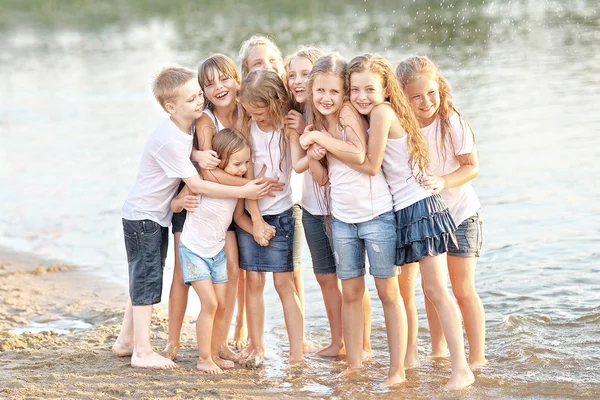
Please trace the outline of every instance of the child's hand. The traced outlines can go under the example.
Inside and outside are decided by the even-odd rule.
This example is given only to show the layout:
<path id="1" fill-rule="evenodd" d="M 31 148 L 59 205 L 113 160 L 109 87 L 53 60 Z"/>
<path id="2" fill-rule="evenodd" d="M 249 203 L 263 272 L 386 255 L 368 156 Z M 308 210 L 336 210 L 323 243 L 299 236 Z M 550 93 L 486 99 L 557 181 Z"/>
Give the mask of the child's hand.
<path id="1" fill-rule="evenodd" d="M 431 174 L 427 174 L 422 180 L 421 185 L 426 189 L 432 189 L 432 194 L 436 194 L 440 192 L 445 188 L 446 184 L 445 179 L 441 177 Z"/>
<path id="2" fill-rule="evenodd" d="M 180 199 L 182 202 L 182 207 L 189 212 L 192 213 L 194 212 L 194 209 L 198 207 L 198 199 L 196 195 L 187 195 Z"/>
<path id="3" fill-rule="evenodd" d="M 306 123 L 302 114 L 295 110 L 290 110 L 286 116 L 286 123 L 287 127 L 295 130 L 299 134 L 303 134 L 306 124 Z"/>
<path id="4" fill-rule="evenodd" d="M 274 226 L 266 224 L 268 226 L 266 227 L 262 237 L 268 241 L 274 237 L 276 233 L 276 229 Z"/>
<path id="5" fill-rule="evenodd" d="M 259 178 L 266 182 L 269 182 L 271 185 L 271 190 L 267 195 L 271 197 L 275 197 L 275 194 L 272 192 L 279 191 L 283 191 L 285 184 L 286 183 L 280 182 L 279 181 L 279 177 L 264 177 L 267 168 L 266 164 L 263 164 L 263 166 L 256 178 Z"/>
<path id="6" fill-rule="evenodd" d="M 307 131 L 305 128 L 304 134 L 300 135 L 299 142 L 301 146 L 304 150 L 307 150 L 314 142 L 313 134 L 311 133 L 314 131 Z"/>
<path id="7" fill-rule="evenodd" d="M 318 161 L 322 159 L 327 153 L 327 150 L 323 147 L 315 143 L 313 143 L 309 148 L 307 152 L 307 156 L 314 159 Z"/>
<path id="8" fill-rule="evenodd" d="M 268 235 L 267 231 L 272 227 L 266 223 L 262 217 L 259 219 L 261 220 L 253 221 L 253 235 L 255 240 L 259 245 L 264 247 L 268 246 L 270 238 L 267 239 Z"/>
<path id="9" fill-rule="evenodd" d="M 202 150 L 204 151 L 194 149 L 192 152 L 192 160 L 198 163 L 201 169 L 210 170 L 216 168 L 220 164 L 220 160 L 217 156 L 217 153 L 213 150 Z"/>
<path id="10" fill-rule="evenodd" d="M 272 188 L 272 184 L 263 178 L 258 178 L 246 183 L 243 187 L 244 193 L 243 198 L 255 200 L 260 199 L 271 193 Z"/>

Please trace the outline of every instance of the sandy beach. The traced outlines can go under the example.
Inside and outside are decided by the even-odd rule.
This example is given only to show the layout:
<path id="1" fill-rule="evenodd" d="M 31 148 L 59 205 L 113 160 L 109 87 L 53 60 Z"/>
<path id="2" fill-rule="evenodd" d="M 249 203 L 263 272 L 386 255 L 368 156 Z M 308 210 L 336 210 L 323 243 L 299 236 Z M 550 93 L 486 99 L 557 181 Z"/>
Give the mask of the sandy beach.
<path id="1" fill-rule="evenodd" d="M 111 352 L 111 346 L 117 336 L 127 295 L 126 290 L 72 266 L 38 260 L 32 256 L 0 248 L 0 392 L 0 396 L 15 399 L 112 399 L 116 398 L 161 399 L 205 398 L 210 399 L 273 399 L 310 397 L 310 394 L 277 387 L 285 382 L 265 379 L 261 370 L 253 371 L 238 368 L 216 377 L 208 376 L 195 370 L 197 353 L 191 324 L 187 323 L 182 338 L 182 348 L 177 361 L 181 368 L 173 371 L 152 371 L 131 368 L 129 357 L 117 358 Z M 167 313 L 157 307 L 153 321 L 153 343 L 157 348 L 166 342 Z M 55 330 L 14 334 L 10 330 L 27 327 L 35 331 L 51 326 Z"/>

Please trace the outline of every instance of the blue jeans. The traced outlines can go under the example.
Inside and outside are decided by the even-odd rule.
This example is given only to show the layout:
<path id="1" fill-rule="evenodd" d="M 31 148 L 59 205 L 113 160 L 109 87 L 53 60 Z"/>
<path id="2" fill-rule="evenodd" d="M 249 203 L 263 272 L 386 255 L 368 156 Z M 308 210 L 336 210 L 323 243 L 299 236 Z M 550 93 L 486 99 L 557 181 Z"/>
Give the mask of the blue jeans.
<path id="1" fill-rule="evenodd" d="M 331 239 L 327 235 L 325 229 L 325 217 L 322 215 L 312 215 L 307 210 L 303 210 L 302 220 L 306 239 L 311 255 L 314 272 L 316 274 L 332 274 L 336 273 L 336 268 Z"/>
<path id="2" fill-rule="evenodd" d="M 122 219 L 123 228 L 128 262 L 129 282 L 129 294 L 133 306 L 150 305 L 160 303 L 162 292 L 163 274 L 168 246 L 168 229 L 151 220 L 138 220 L 138 221 Z"/>
<path id="3" fill-rule="evenodd" d="M 351 279 L 365 275 L 365 251 L 369 261 L 369 273 L 376 278 L 388 278 L 396 276 L 398 271 L 395 265 L 396 249 L 396 222 L 393 210 L 382 214 L 369 221 L 358 223 L 344 223 L 334 217 L 332 225 L 333 237 L 334 257 L 336 262 L 337 274 L 340 279 Z"/>

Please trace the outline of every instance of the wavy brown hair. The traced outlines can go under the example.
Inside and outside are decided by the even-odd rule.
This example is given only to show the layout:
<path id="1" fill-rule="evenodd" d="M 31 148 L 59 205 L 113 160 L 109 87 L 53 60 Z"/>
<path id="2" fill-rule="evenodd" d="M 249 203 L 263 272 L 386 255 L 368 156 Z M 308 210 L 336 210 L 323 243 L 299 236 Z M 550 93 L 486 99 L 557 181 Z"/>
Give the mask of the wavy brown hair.
<path id="1" fill-rule="evenodd" d="M 248 105 L 255 108 L 267 108 L 268 118 L 275 131 L 280 131 L 279 149 L 281 154 L 279 166 L 280 170 L 283 171 L 283 162 L 289 155 L 287 151 L 288 145 L 288 138 L 285 132 L 285 117 L 288 111 L 289 97 L 283 81 L 278 74 L 272 71 L 264 70 L 256 70 L 248 73 L 242 82 L 239 93 L 239 100 L 242 105 Z M 252 121 L 248 112 L 243 107 L 241 131 L 247 137 L 251 140 L 250 130 Z"/>
<path id="2" fill-rule="evenodd" d="M 392 65 L 383 57 L 375 54 L 365 54 L 356 57 L 350 61 L 347 74 L 347 84 L 350 88 L 350 80 L 353 73 L 370 72 L 379 78 L 382 84 L 383 91 L 387 94 L 386 99 L 390 104 L 400 124 L 406 133 L 409 150 L 409 155 L 408 164 L 416 180 L 420 181 L 426 171 L 429 164 L 429 153 L 427 144 L 420 131 L 419 124 L 408 99 L 405 93 L 400 86 L 398 80 L 394 74 Z"/>
<path id="3" fill-rule="evenodd" d="M 306 106 L 298 103 L 295 99 L 289 88 L 288 83 L 289 71 L 291 62 L 294 58 L 299 57 L 304 58 L 308 60 L 314 65 L 317 59 L 321 57 L 323 53 L 321 49 L 313 46 L 301 46 L 296 52 L 286 57 L 284 64 L 285 72 L 284 83 L 289 94 L 290 102 L 290 109 L 293 109 L 299 112 L 303 112 Z"/>
<path id="4" fill-rule="evenodd" d="M 224 128 L 215 135 L 212 141 L 212 148 L 217 153 L 218 157 L 221 161 L 220 165 L 218 167 L 224 170 L 229 162 L 231 155 L 241 150 L 247 146 L 250 148 L 250 144 L 247 138 L 242 133 L 235 129 Z"/>
<path id="5" fill-rule="evenodd" d="M 213 77 L 212 73 L 215 69 L 219 73 L 234 79 L 239 85 L 240 81 L 240 78 L 234 62 L 230 58 L 223 54 L 217 53 L 203 61 L 198 68 L 198 81 L 203 91 L 205 91 L 205 87 L 210 84 L 215 83 L 211 80 Z M 214 111 L 214 106 L 205 95 L 206 107 L 213 111 Z M 219 75 L 215 78 L 219 79 Z"/>
<path id="6" fill-rule="evenodd" d="M 452 126 L 450 122 L 450 117 L 454 114 L 458 114 L 463 133 L 466 134 L 463 123 L 468 127 L 475 141 L 474 135 L 469 124 L 462 114 L 456 109 L 452 101 L 451 86 L 433 62 L 427 56 L 412 56 L 401 62 L 397 67 L 395 73 L 405 94 L 407 86 L 422 77 L 427 77 L 437 83 L 439 89 L 440 105 L 436 113 L 439 119 L 441 136 L 438 145 L 438 150 L 445 163 L 446 157 L 446 139 L 450 144 L 454 154 L 456 154 L 454 143 L 450 136 L 448 141 L 448 136 L 452 131 Z"/>

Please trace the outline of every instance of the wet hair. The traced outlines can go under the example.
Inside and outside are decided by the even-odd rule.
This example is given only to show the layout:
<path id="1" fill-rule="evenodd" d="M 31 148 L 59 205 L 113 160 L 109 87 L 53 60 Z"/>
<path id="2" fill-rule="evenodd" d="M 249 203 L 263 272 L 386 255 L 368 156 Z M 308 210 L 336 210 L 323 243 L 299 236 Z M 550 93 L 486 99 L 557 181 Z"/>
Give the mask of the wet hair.
<path id="1" fill-rule="evenodd" d="M 285 117 L 288 111 L 289 97 L 284 84 L 278 74 L 273 71 L 265 70 L 256 70 L 247 74 L 242 83 L 239 93 L 239 100 L 242 105 L 248 105 L 254 108 L 267 108 L 267 113 L 270 124 L 272 124 L 274 131 L 280 131 L 280 137 L 279 148 L 281 156 L 279 166 L 280 170 L 283 171 L 283 161 L 287 155 L 288 138 L 284 130 Z M 251 117 L 243 106 L 242 121 L 241 131 L 246 137 L 250 138 Z"/>
<path id="2" fill-rule="evenodd" d="M 450 144 L 454 154 L 456 154 L 456 150 L 454 146 L 453 140 L 447 139 L 452 130 L 452 126 L 450 122 L 450 117 L 454 114 L 458 114 L 463 134 L 467 134 L 463 121 L 472 133 L 470 126 L 462 114 L 453 105 L 451 90 L 451 86 L 433 62 L 427 56 L 412 56 L 401 62 L 397 67 L 395 73 L 405 94 L 407 86 L 422 77 L 426 77 L 437 83 L 439 91 L 440 104 L 436 114 L 439 119 L 441 136 L 438 142 L 438 149 L 443 158 L 444 162 L 446 158 L 446 148 L 445 144 L 447 140 Z"/>
<path id="3" fill-rule="evenodd" d="M 403 129 L 406 131 L 409 154 L 408 164 L 417 182 L 421 180 L 429 165 L 429 153 L 427 144 L 420 131 L 419 124 L 409 101 L 405 93 L 400 86 L 398 80 L 393 71 L 392 65 L 382 56 L 371 54 L 365 54 L 356 57 L 350 61 L 347 76 L 347 85 L 350 87 L 352 73 L 369 72 L 378 77 L 382 84 L 383 91 L 387 94 L 386 99 L 390 104 Z"/>
<path id="4" fill-rule="evenodd" d="M 290 108 L 300 112 L 302 112 L 305 105 L 299 104 L 295 99 L 289 88 L 288 83 L 289 72 L 291 63 L 292 60 L 297 57 L 304 58 L 310 61 L 314 65 L 317 59 L 321 57 L 323 53 L 321 49 L 313 46 L 300 46 L 298 50 L 290 55 L 286 57 L 284 64 L 285 73 L 284 82 L 290 96 Z"/>
<path id="5" fill-rule="evenodd" d="M 239 52 L 239 61 L 241 66 L 241 70 L 242 80 L 250 72 L 250 68 L 247 64 L 248 58 L 251 51 L 256 47 L 261 46 L 265 46 L 271 48 L 277 55 L 279 64 L 283 65 L 282 55 L 280 50 L 272 38 L 260 35 L 254 35 L 242 42 Z M 284 73 L 281 70 L 280 73 Z"/>
<path id="6" fill-rule="evenodd" d="M 212 84 L 213 72 L 216 70 L 218 74 L 222 74 L 235 80 L 239 84 L 241 80 L 234 62 L 228 57 L 222 54 L 217 53 L 203 61 L 198 68 L 198 81 L 204 92 L 206 86 Z M 212 111 L 214 111 L 214 105 L 205 96 L 206 106 Z M 219 76 L 216 77 L 218 80 Z"/>
<path id="7" fill-rule="evenodd" d="M 167 111 L 165 107 L 166 103 L 173 102 L 177 99 L 179 88 L 191 80 L 196 78 L 196 73 L 193 71 L 187 68 L 179 66 L 170 66 L 163 68 L 153 81 L 152 91 L 156 99 L 164 110 Z"/>
<path id="8" fill-rule="evenodd" d="M 224 169 L 228 165 L 231 155 L 241 150 L 246 146 L 250 148 L 250 144 L 246 136 L 237 130 L 236 129 L 224 128 L 215 134 L 212 141 L 212 147 L 221 161 L 219 168 Z"/>

